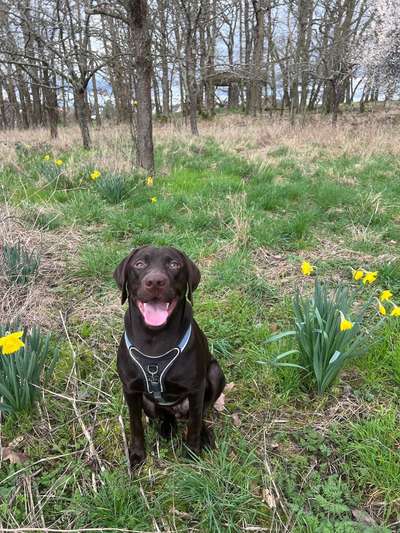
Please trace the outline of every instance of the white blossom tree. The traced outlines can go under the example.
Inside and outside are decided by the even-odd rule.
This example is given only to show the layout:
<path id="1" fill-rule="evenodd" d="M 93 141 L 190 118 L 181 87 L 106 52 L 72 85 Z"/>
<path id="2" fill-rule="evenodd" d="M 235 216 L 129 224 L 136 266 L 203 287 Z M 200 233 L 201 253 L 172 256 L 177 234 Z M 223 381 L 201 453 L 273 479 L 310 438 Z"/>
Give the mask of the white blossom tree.
<path id="1" fill-rule="evenodd" d="M 399 86 L 400 78 L 400 0 L 371 0 L 371 13 L 370 24 L 363 40 L 355 54 L 357 57 L 357 61 L 364 72 L 370 85 L 375 86 L 381 86 L 385 88 L 387 96 L 393 94 Z"/>

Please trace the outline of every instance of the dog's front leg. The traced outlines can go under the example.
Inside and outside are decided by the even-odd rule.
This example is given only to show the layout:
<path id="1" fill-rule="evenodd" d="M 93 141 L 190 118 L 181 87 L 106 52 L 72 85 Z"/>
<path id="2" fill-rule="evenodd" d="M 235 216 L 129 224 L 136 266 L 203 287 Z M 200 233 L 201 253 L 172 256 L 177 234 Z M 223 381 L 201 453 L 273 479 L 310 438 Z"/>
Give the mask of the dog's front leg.
<path id="1" fill-rule="evenodd" d="M 205 383 L 200 390 L 188 395 L 189 403 L 189 417 L 188 421 L 187 444 L 191 451 L 198 455 L 201 450 L 201 434 L 204 404 Z"/>
<path id="2" fill-rule="evenodd" d="M 132 469 L 136 468 L 139 465 L 145 460 L 146 454 L 145 450 L 144 431 L 142 419 L 142 393 L 128 393 L 124 391 L 124 395 L 128 406 L 130 418 L 130 428 L 131 434 L 129 454 L 130 458 L 130 464 Z"/>

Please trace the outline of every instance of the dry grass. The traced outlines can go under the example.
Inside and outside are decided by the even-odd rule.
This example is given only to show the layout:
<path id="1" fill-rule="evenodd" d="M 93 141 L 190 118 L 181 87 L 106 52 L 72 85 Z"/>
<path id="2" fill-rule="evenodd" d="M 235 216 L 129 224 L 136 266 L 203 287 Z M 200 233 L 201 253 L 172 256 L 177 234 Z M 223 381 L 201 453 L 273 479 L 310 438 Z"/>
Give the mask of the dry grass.
<path id="1" fill-rule="evenodd" d="M 11 284 L 0 267 L 0 323 L 17 320 L 29 326 L 35 324 L 51 328 L 58 319 L 58 314 L 57 310 L 62 308 L 57 287 L 67 281 L 66 262 L 70 261 L 77 251 L 81 241 L 79 233 L 75 228 L 65 231 L 45 232 L 26 222 L 21 211 L 7 204 L 1 204 L 0 231 L 0 257 L 2 257 L 1 248 L 4 243 L 11 244 L 22 243 L 29 252 L 36 250 L 40 256 L 39 272 L 32 282 L 25 286 Z"/>
<path id="2" fill-rule="evenodd" d="M 212 137 L 225 149 L 239 153 L 250 159 L 262 160 L 267 164 L 274 159 L 271 154 L 275 149 L 285 147 L 301 156 L 306 156 L 309 161 L 321 157 L 321 150 L 327 155 L 358 155 L 366 158 L 378 153 L 400 155 L 400 110 L 396 107 L 388 107 L 386 111 L 379 110 L 371 114 L 346 113 L 341 116 L 339 125 L 336 129 L 332 128 L 329 117 L 315 114 L 307 116 L 304 125 L 291 126 L 287 117 L 271 116 L 248 117 L 241 115 L 222 115 L 214 120 L 199 120 L 200 139 L 197 145 L 201 147 L 202 141 Z M 132 169 L 134 157 L 131 144 L 129 129 L 127 125 L 105 125 L 101 129 L 93 128 L 91 132 L 94 150 L 87 154 L 86 163 L 92 167 L 126 172 Z M 55 157 L 74 146 L 79 146 L 81 142 L 79 127 L 75 126 L 59 129 L 59 139 L 50 140 L 48 129 L 37 128 L 34 133 L 35 142 L 32 142 L 32 130 L 18 130 L 2 132 L 0 138 L 0 165 L 16 164 L 15 147 L 16 143 L 47 147 Z M 154 129 L 155 142 L 163 144 L 176 141 L 182 146 L 190 144 L 193 138 L 182 120 L 178 118 L 167 124 L 155 122 Z"/>
<path id="3" fill-rule="evenodd" d="M 304 154 L 309 159 L 320 156 L 321 149 L 328 155 L 340 155 L 344 153 L 351 155 L 359 155 L 365 158 L 377 153 L 400 154 L 400 126 L 399 121 L 389 119 L 394 115 L 398 117 L 396 108 L 392 113 L 378 112 L 372 115 L 345 114 L 341 117 L 339 127 L 332 128 L 329 118 L 321 115 L 309 115 L 304 126 L 291 126 L 287 118 L 265 116 L 255 117 L 247 117 L 240 115 L 232 115 L 222 116 L 213 121 L 201 121 L 200 126 L 200 137 L 213 137 L 226 149 L 235 151 L 251 159 L 260 159 L 268 162 L 270 158 L 270 152 L 279 147 L 286 147 L 290 150 Z M 184 145 L 190 142 L 187 129 L 173 125 L 165 125 L 155 129 L 156 139 L 164 142 L 171 139 L 177 140 Z"/>

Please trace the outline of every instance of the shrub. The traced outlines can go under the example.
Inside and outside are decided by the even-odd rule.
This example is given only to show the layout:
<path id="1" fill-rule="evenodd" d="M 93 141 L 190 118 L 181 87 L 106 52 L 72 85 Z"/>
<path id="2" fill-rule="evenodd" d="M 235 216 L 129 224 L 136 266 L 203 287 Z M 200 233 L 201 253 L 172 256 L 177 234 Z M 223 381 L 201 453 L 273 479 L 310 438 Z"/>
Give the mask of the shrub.
<path id="1" fill-rule="evenodd" d="M 58 351 L 50 348 L 50 335 L 44 335 L 38 327 L 33 327 L 31 331 L 25 330 L 22 337 L 21 347 L 14 353 L 8 354 L 0 352 L 0 411 L 12 414 L 17 412 L 30 410 L 39 393 L 38 387 L 41 382 L 46 383 L 51 375 L 58 358 Z M 20 330 L 19 324 L 5 325 L 0 325 L 0 337 L 4 338 L 8 331 Z"/>
<path id="2" fill-rule="evenodd" d="M 4 270 L 6 275 L 11 283 L 20 285 L 27 284 L 37 273 L 40 263 L 40 256 L 34 249 L 32 252 L 28 252 L 22 243 L 18 242 L 17 244 L 10 244 L 4 243 L 2 249 Z"/>

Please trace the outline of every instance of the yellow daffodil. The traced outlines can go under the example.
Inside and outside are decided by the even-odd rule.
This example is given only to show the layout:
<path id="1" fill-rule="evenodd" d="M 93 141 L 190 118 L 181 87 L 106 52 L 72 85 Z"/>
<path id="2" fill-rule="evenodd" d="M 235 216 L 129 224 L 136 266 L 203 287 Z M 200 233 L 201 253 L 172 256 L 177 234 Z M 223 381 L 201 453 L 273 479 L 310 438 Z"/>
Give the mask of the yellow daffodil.
<path id="1" fill-rule="evenodd" d="M 157 197 L 151 197 L 150 200 L 150 202 L 154 204 L 155 203 L 157 203 Z"/>
<path id="2" fill-rule="evenodd" d="M 308 276 L 314 271 L 314 267 L 307 261 L 303 261 L 303 262 L 301 265 L 301 270 L 303 274 L 303 275 Z"/>
<path id="3" fill-rule="evenodd" d="M 24 346 L 24 344 L 21 339 L 22 335 L 23 335 L 23 331 L 19 331 L 17 332 L 11 333 L 0 338 L 0 346 L 2 350 L 2 355 L 9 355 L 14 353 Z"/>
<path id="4" fill-rule="evenodd" d="M 353 279 L 356 281 L 358 281 L 363 278 L 364 274 L 364 271 L 361 269 L 356 269 L 358 270 L 353 270 Z"/>
<path id="5" fill-rule="evenodd" d="M 376 271 L 374 272 L 366 272 L 362 281 L 364 285 L 368 283 L 369 284 L 370 284 L 376 281 L 378 274 L 378 272 Z"/>
<path id="6" fill-rule="evenodd" d="M 51 155 L 47 154 L 42 158 L 46 161 L 49 161 L 50 160 L 50 156 Z"/>
<path id="7" fill-rule="evenodd" d="M 392 310 L 390 314 L 392 316 L 396 317 L 400 317 L 400 306 L 394 305 Z"/>
<path id="8" fill-rule="evenodd" d="M 379 309 L 379 313 L 383 316 L 385 316 L 387 314 L 386 309 L 380 302 L 378 308 Z"/>
<path id="9" fill-rule="evenodd" d="M 133 106 L 136 107 L 137 107 L 138 103 L 138 101 L 137 100 L 133 100 Z"/>
<path id="10" fill-rule="evenodd" d="M 91 172 L 90 177 L 91 179 L 95 181 L 97 179 L 101 176 L 101 172 L 97 170 L 95 170 Z"/>
<path id="11" fill-rule="evenodd" d="M 152 176 L 148 176 L 146 180 L 146 184 L 148 187 L 152 187 L 154 182 L 154 180 Z"/>
<path id="12" fill-rule="evenodd" d="M 56 166 L 62 166 L 64 162 L 62 159 L 56 159 L 55 162 L 54 162 Z"/>
<path id="13" fill-rule="evenodd" d="M 381 302 L 388 301 L 392 298 L 393 294 L 390 290 L 385 290 L 381 292 L 380 296 L 380 300 Z"/>
<path id="14" fill-rule="evenodd" d="M 349 320 L 345 318 L 342 312 L 340 312 L 341 318 L 340 327 L 340 331 L 344 331 L 352 329 L 354 324 Z"/>

